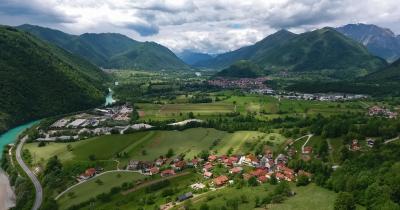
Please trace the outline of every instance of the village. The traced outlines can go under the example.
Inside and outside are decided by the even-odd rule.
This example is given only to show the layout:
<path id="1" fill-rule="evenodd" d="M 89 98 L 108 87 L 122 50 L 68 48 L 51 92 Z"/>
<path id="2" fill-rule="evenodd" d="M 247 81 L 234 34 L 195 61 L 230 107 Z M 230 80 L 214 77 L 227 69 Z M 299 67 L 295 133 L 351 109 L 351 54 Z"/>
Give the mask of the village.
<path id="1" fill-rule="evenodd" d="M 176 176 L 187 170 L 193 170 L 198 173 L 203 177 L 203 181 L 194 183 L 188 186 L 188 191 L 184 194 L 178 196 L 176 201 L 160 206 L 160 209 L 168 209 L 178 203 L 196 196 L 196 193 L 204 193 L 208 191 L 214 191 L 235 183 L 235 181 L 240 180 L 247 182 L 251 180 L 257 184 L 262 184 L 267 182 L 272 179 L 278 182 L 282 181 L 295 182 L 298 176 L 306 176 L 311 180 L 312 174 L 302 170 L 296 171 L 287 166 L 289 158 L 287 155 L 279 154 L 274 158 L 272 150 L 266 149 L 263 155 L 256 155 L 252 154 L 242 155 L 209 155 L 203 158 L 197 157 L 186 160 L 182 157 L 169 158 L 162 156 L 153 161 L 130 160 L 124 170 L 133 171 L 148 176 L 156 176 L 163 178 Z M 103 169 L 99 168 L 89 168 L 84 173 L 77 176 L 79 182 L 85 181 L 101 173 Z M 309 156 L 312 150 L 306 152 Z"/>
<path id="2" fill-rule="evenodd" d="M 267 77 L 260 77 L 258 78 L 248 78 L 234 79 L 218 78 L 208 81 L 208 84 L 213 86 L 220 87 L 226 89 L 235 89 L 237 88 L 249 93 L 255 94 L 266 95 L 270 95 L 275 97 L 279 99 L 304 100 L 317 101 L 347 101 L 352 100 L 365 99 L 369 97 L 367 95 L 357 94 L 331 93 L 305 93 L 282 91 L 276 91 L 270 87 L 268 87 L 265 83 L 271 79 Z"/>
<path id="3" fill-rule="evenodd" d="M 397 112 L 393 112 L 389 109 L 384 107 L 376 106 L 374 106 L 369 108 L 368 115 L 372 117 L 374 116 L 383 117 L 391 119 L 396 119 L 398 117 L 398 113 Z"/>

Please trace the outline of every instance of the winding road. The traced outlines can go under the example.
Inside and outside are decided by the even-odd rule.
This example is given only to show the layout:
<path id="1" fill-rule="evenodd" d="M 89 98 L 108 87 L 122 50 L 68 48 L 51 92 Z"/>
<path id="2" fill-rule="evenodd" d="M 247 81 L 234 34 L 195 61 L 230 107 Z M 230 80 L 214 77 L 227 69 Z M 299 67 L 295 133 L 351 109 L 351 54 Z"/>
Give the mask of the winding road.
<path id="1" fill-rule="evenodd" d="M 31 209 L 34 210 L 38 210 L 40 207 L 42 203 L 43 197 L 43 190 L 41 185 L 39 181 L 35 175 L 24 162 L 21 156 L 21 152 L 23 145 L 26 141 L 27 140 L 27 136 L 26 136 L 24 137 L 23 137 L 17 147 L 16 152 L 16 159 L 18 163 L 28 176 L 31 180 L 34 185 L 35 189 L 35 200 L 34 204 Z"/>

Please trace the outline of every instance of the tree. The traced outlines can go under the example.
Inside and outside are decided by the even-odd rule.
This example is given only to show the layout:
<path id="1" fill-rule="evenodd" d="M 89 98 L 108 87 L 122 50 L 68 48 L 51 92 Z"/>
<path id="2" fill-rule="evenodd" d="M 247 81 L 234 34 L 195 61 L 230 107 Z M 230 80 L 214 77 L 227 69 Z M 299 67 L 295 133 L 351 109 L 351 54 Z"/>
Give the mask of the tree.
<path id="1" fill-rule="evenodd" d="M 53 199 L 46 199 L 41 208 L 41 210 L 58 210 L 59 208 L 57 202 Z"/>
<path id="2" fill-rule="evenodd" d="M 249 186 L 257 186 L 258 185 L 257 178 L 253 176 L 254 177 L 249 178 L 248 182 Z"/>
<path id="3" fill-rule="evenodd" d="M 356 209 L 355 201 L 352 194 L 347 192 L 340 192 L 337 197 L 334 203 L 334 210 L 352 210 Z"/>
<path id="4" fill-rule="evenodd" d="M 269 184 L 275 185 L 279 182 L 278 181 L 275 174 L 272 174 L 269 181 L 271 183 Z"/>
<path id="5" fill-rule="evenodd" d="M 168 158 L 172 158 L 170 157 L 174 156 L 174 152 L 172 148 L 170 148 L 167 152 L 166 157 Z"/>
<path id="6" fill-rule="evenodd" d="M 200 207 L 200 210 L 209 210 L 209 207 L 207 203 L 203 203 Z"/>
<path id="7" fill-rule="evenodd" d="M 298 175 L 296 186 L 305 186 L 309 184 L 309 180 L 308 176 L 304 175 L 300 175 L 299 177 Z"/>
<path id="8" fill-rule="evenodd" d="M 291 189 L 289 183 L 285 181 L 281 181 L 278 185 L 274 190 L 274 194 L 277 195 L 289 196 L 291 193 Z"/>

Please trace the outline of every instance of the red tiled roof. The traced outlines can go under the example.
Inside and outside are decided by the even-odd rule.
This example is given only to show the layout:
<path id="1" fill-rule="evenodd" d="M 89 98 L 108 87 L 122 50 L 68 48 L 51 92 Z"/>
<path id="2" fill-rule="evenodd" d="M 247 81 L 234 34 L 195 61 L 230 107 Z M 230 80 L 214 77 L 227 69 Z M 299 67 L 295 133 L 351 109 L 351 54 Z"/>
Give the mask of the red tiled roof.
<path id="1" fill-rule="evenodd" d="M 240 167 L 236 167 L 231 169 L 231 173 L 240 173 L 243 169 Z"/>
<path id="2" fill-rule="evenodd" d="M 203 176 L 210 177 L 212 177 L 213 174 L 211 172 L 205 171 L 207 172 L 204 172 Z"/>
<path id="3" fill-rule="evenodd" d="M 86 170 L 84 174 L 85 176 L 90 177 L 95 175 L 96 171 L 96 169 L 94 168 L 90 168 Z"/>
<path id="4" fill-rule="evenodd" d="M 168 169 L 163 171 L 160 173 L 163 175 L 175 175 L 175 171 L 171 169 Z"/>
<path id="5" fill-rule="evenodd" d="M 159 173 L 159 168 L 158 167 L 154 167 L 150 169 L 150 171 L 152 174 L 156 174 Z"/>
<path id="6" fill-rule="evenodd" d="M 220 186 L 224 184 L 229 180 L 227 176 L 221 175 L 223 176 L 220 176 L 214 179 L 213 181 L 215 185 Z"/>
<path id="7" fill-rule="evenodd" d="M 267 177 L 265 176 L 260 176 L 259 178 L 258 176 L 258 181 L 263 182 L 261 183 L 265 183 L 267 181 Z"/>
<path id="8" fill-rule="evenodd" d="M 260 169 L 256 169 L 256 170 L 251 172 L 252 175 L 257 177 L 264 176 L 267 174 L 266 170 Z"/>

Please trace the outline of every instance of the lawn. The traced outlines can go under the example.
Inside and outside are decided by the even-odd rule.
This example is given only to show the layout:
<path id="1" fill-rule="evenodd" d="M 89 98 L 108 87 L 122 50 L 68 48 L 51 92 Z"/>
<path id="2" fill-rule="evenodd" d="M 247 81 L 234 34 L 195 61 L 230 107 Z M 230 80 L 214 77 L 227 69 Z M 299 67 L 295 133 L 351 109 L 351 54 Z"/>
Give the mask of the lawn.
<path id="1" fill-rule="evenodd" d="M 86 210 L 93 209 L 106 210 L 111 209 L 132 210 L 136 210 L 141 207 L 145 209 L 155 209 L 156 206 L 167 203 L 167 200 L 170 199 L 175 200 L 176 197 L 182 194 L 192 191 L 188 186 L 196 182 L 200 177 L 200 175 L 194 173 L 190 173 L 190 174 L 170 179 L 170 184 L 167 186 L 157 190 L 150 192 L 146 192 L 146 188 L 142 188 L 138 190 L 125 195 L 121 194 L 118 194 L 111 197 L 111 201 L 106 203 L 94 202 L 91 207 L 81 208 Z M 172 190 L 173 193 L 167 196 L 163 196 L 162 194 L 166 189 Z"/>
<path id="2" fill-rule="evenodd" d="M 255 187 L 245 187 L 238 189 L 232 187 L 228 187 L 214 192 L 210 192 L 202 196 L 192 199 L 192 203 L 198 209 L 203 203 L 207 203 L 210 208 L 225 206 L 228 199 L 234 199 L 240 201 L 239 210 L 244 210 L 255 209 L 255 198 L 263 199 L 268 193 L 272 192 L 275 186 L 267 184 Z M 277 210 L 306 210 L 310 209 L 327 210 L 332 210 L 336 194 L 332 191 L 319 187 L 314 184 L 311 184 L 305 187 L 297 187 L 293 184 L 291 184 L 292 189 L 296 194 L 296 195 L 287 199 L 281 204 L 268 205 L 268 209 Z M 245 200 L 245 202 L 241 201 Z"/>
<path id="3" fill-rule="evenodd" d="M 311 184 L 305 187 L 293 187 L 293 189 L 296 193 L 296 195 L 287 199 L 281 204 L 271 205 L 271 210 L 307 210 L 311 209 L 326 210 L 332 210 L 334 205 L 334 201 L 336 197 L 336 193 L 323 188 L 319 187 L 314 184 Z"/>
<path id="4" fill-rule="evenodd" d="M 33 163 L 43 163 L 53 156 L 57 155 L 61 161 L 89 161 L 88 156 L 92 154 L 96 156 L 96 160 L 109 160 L 113 158 L 115 154 L 122 151 L 132 145 L 138 144 L 142 141 L 146 140 L 155 134 L 154 130 L 147 132 L 141 132 L 132 134 L 122 135 L 108 135 L 91 138 L 91 139 L 74 142 L 66 143 L 49 143 L 43 147 L 38 147 L 38 143 L 30 143 L 24 145 L 24 149 L 28 149 L 31 153 L 33 158 Z M 71 145 L 72 151 L 68 150 L 67 145 Z"/>
<path id="5" fill-rule="evenodd" d="M 60 206 L 60 209 L 66 209 L 71 206 L 75 205 L 93 198 L 102 193 L 107 193 L 114 187 L 120 187 L 123 183 L 127 182 L 131 183 L 144 178 L 144 176 L 138 173 L 128 172 L 110 172 L 112 173 L 107 173 L 96 177 L 72 189 L 58 199 L 57 203 L 58 202 Z M 99 185 L 99 180 L 102 182 Z"/>
<path id="6" fill-rule="evenodd" d="M 173 119 L 180 120 L 187 119 L 187 113 L 193 112 L 196 117 L 209 116 L 227 113 L 234 112 L 234 104 L 216 103 L 208 103 L 190 104 L 192 103 L 186 104 L 168 104 L 164 105 L 154 104 L 141 104 L 139 103 L 135 105 L 140 109 L 138 109 L 141 114 L 141 119 L 145 120 L 149 119 L 156 120 L 162 120 Z"/>

